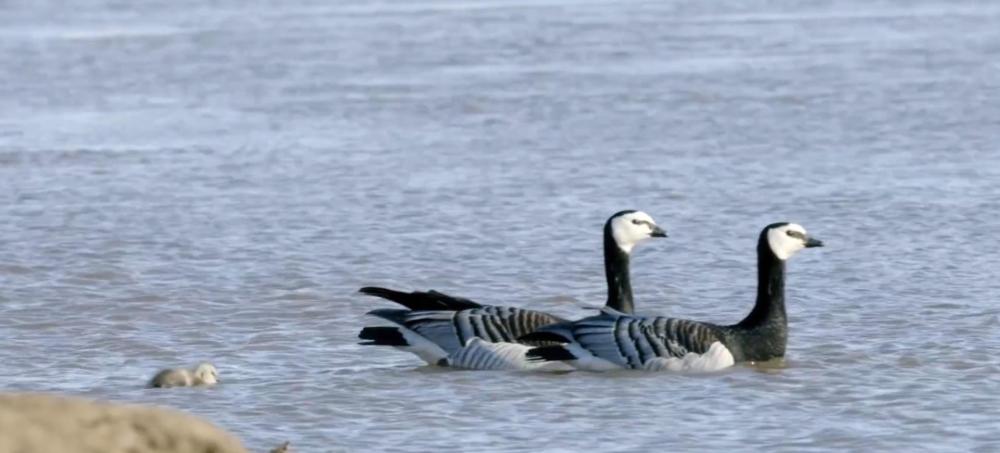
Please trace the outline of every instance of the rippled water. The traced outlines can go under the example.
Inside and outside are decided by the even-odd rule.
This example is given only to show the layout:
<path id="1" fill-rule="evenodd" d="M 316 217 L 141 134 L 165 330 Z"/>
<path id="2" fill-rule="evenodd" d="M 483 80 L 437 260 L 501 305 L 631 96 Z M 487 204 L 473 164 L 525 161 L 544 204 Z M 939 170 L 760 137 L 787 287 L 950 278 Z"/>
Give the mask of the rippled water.
<path id="1" fill-rule="evenodd" d="M 1000 191 L 1000 7 L 988 1 L 704 2 L 543 1 L 281 2 L 194 1 L 34 3 L 0 2 L 0 385 L 5 390 L 51 391 L 179 407 L 214 420 L 259 452 L 289 439 L 301 451 L 463 451 L 814 450 L 1000 450 L 1000 349 L 996 235 Z M 633 270 L 639 312 L 737 322 L 753 303 L 755 235 L 770 221 L 797 220 L 828 246 L 803 252 L 789 264 L 790 343 L 786 368 L 760 369 L 742 366 L 714 375 L 450 372 L 422 367 L 413 355 L 354 344 L 366 310 L 389 305 L 354 294 L 363 285 L 444 290 L 485 302 L 527 306 L 579 318 L 604 301 L 599 227 L 610 213 L 626 207 L 649 211 L 672 235 L 637 250 Z M 216 388 L 152 391 L 141 387 L 158 368 L 215 360 L 225 382 Z"/>

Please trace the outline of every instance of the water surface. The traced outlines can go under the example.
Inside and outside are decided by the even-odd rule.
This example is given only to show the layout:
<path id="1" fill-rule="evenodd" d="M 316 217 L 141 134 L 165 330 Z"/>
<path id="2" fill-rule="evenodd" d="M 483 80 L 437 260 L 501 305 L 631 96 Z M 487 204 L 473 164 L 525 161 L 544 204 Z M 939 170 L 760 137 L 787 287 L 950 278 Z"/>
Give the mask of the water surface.
<path id="1" fill-rule="evenodd" d="M 332 2 L 300 0 L 267 4 L 230 1 L 41 3 L 16 1 L 0 3 L 0 337 L 0 385 L 4 390 L 49 391 L 176 407 L 202 415 L 243 438 L 257 452 L 289 440 L 300 451 L 670 451 L 724 449 L 802 452 L 823 450 L 990 451 L 1000 450 L 1000 382 L 995 233 L 1000 189 L 1000 7 L 987 1 L 776 2 L 495 1 Z M 569 317 L 583 316 L 604 300 L 600 230 L 605 217 L 622 208 L 643 208 L 668 229 L 671 238 L 642 245 L 634 256 L 633 274 L 639 312 L 736 323 L 753 304 L 755 236 L 770 221 L 797 220 L 828 246 L 803 252 L 789 264 L 790 341 L 786 368 L 760 369 L 743 366 L 708 376 L 633 373 L 541 375 L 434 371 L 406 353 L 355 345 L 365 310 L 389 305 L 354 293 L 365 284 L 447 291 L 481 301 L 544 309 Z M 218 364 L 225 384 L 210 389 L 146 390 L 141 386 L 159 367 L 189 365 L 208 359 Z"/>

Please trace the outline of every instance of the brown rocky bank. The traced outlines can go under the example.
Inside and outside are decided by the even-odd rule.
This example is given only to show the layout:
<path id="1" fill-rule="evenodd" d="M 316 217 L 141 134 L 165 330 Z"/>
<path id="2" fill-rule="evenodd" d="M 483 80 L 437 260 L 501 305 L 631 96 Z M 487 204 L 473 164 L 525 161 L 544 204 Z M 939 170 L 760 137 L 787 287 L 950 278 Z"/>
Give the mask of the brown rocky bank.
<path id="1" fill-rule="evenodd" d="M 197 417 L 174 410 L 156 407 L 99 402 L 75 397 L 35 394 L 0 393 L 0 453 L 238 453 L 247 453 L 242 443 L 234 436 Z"/>

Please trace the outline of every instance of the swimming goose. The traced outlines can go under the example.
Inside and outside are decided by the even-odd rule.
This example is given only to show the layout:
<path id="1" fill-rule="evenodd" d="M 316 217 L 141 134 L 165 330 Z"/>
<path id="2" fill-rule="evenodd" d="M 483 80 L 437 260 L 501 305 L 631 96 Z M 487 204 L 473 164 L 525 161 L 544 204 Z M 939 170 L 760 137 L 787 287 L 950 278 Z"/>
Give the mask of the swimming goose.
<path id="1" fill-rule="evenodd" d="M 200 363 L 194 370 L 184 369 L 168 369 L 158 372 L 151 380 L 149 386 L 156 388 L 162 388 L 188 386 L 192 386 L 213 385 L 219 382 L 217 369 L 210 363 Z"/>
<path id="2" fill-rule="evenodd" d="M 580 369 L 599 371 L 621 369 L 713 371 L 746 361 L 764 361 L 784 356 L 787 342 L 787 321 L 784 296 L 785 274 L 785 261 L 801 249 L 822 246 L 822 242 L 809 236 L 801 225 L 790 223 L 775 223 L 764 228 L 760 234 L 757 247 L 758 261 L 758 286 L 755 306 L 747 317 L 735 325 L 723 326 L 710 323 L 661 317 L 640 317 L 605 308 L 601 314 L 576 321 L 547 326 L 521 338 L 522 342 L 550 341 L 563 343 L 532 348 L 528 353 L 529 361 L 561 361 Z"/>
<path id="3" fill-rule="evenodd" d="M 359 333 L 363 345 L 392 346 L 415 354 L 429 364 L 472 369 L 522 369 L 526 368 L 569 369 L 555 364 L 529 363 L 524 359 L 529 346 L 516 343 L 516 339 L 543 326 L 566 321 L 557 316 L 534 310 L 503 306 L 482 305 L 467 299 L 451 296 L 435 291 L 406 293 L 383 288 L 365 287 L 360 292 L 397 302 L 408 309 L 378 309 L 367 313 L 397 324 L 391 327 L 366 327 Z M 605 270 L 608 287 L 606 306 L 620 312 L 630 313 L 633 309 L 633 298 L 629 275 L 629 255 L 636 245 L 652 237 L 667 237 L 665 233 L 647 213 L 627 209 L 614 214 L 606 222 L 603 229 Z M 530 345 L 551 344 L 546 342 L 534 342 Z"/>

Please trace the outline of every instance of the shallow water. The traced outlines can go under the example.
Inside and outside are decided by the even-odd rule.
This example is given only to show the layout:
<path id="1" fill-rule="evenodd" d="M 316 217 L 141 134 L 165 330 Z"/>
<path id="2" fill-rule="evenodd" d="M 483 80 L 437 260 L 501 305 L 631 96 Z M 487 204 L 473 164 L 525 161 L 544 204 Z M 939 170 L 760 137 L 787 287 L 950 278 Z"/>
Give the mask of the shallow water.
<path id="1" fill-rule="evenodd" d="M 247 6 L 242 2 L 74 2 L 74 6 L 16 1 L 0 3 L 0 339 L 0 385 L 5 390 L 51 391 L 177 407 L 207 417 L 263 452 L 287 439 L 300 451 L 463 451 L 818 450 L 997 451 L 1000 447 L 998 264 L 994 241 L 1000 187 L 1000 7 L 990 2 L 745 2 L 496 1 L 328 2 L 304 0 Z M 642 245 L 633 258 L 638 311 L 733 323 L 751 308 L 754 281 L 754 243 L 761 226 L 780 219 L 801 222 L 828 247 L 803 252 L 789 264 L 790 351 L 784 368 L 738 367 L 711 375 L 451 372 L 427 368 L 407 353 L 355 345 L 365 310 L 389 305 L 354 294 L 361 285 L 443 290 L 485 302 L 532 307 L 576 318 L 604 301 L 599 228 L 608 214 L 623 208 L 643 208 L 668 229 L 671 238 Z M 159 367 L 191 365 L 206 358 L 218 364 L 224 384 L 210 389 L 147 390 L 141 386 Z"/>

